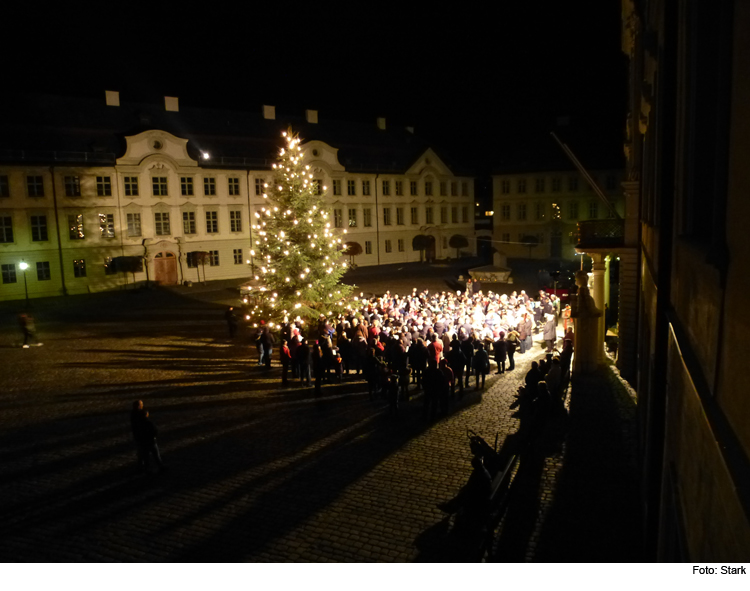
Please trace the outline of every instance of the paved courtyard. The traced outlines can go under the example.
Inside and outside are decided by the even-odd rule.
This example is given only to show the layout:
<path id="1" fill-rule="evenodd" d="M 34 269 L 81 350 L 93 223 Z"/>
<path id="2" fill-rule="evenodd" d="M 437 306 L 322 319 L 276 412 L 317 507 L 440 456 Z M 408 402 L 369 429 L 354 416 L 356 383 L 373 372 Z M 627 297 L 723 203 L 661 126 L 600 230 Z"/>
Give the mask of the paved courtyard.
<path id="1" fill-rule="evenodd" d="M 435 505 L 453 496 L 471 473 L 467 427 L 483 434 L 491 443 L 518 429 L 509 407 L 533 355 L 517 356 L 516 371 L 492 378 L 483 392 L 470 391 L 446 416 L 431 422 L 421 418 L 421 400 L 412 401 L 397 418 L 388 416 L 383 401 L 370 401 L 360 381 L 325 386 L 319 399 L 309 389 L 280 388 L 280 369 L 267 373 L 255 366 L 256 352 L 245 336 L 229 342 L 219 306 L 172 292 L 101 294 L 35 304 L 43 347 L 19 348 L 11 304 L 2 304 L 0 400 L 0 553 L 6 561 L 427 561 L 455 559 L 445 550 L 448 522 Z M 570 416 L 557 424 L 545 445 L 520 464 L 506 516 L 497 533 L 490 559 L 501 561 L 639 561 L 632 402 L 605 374 L 575 387 L 570 397 Z M 160 447 L 169 471 L 148 477 L 138 474 L 129 422 L 130 402 L 141 397 L 159 429 Z"/>

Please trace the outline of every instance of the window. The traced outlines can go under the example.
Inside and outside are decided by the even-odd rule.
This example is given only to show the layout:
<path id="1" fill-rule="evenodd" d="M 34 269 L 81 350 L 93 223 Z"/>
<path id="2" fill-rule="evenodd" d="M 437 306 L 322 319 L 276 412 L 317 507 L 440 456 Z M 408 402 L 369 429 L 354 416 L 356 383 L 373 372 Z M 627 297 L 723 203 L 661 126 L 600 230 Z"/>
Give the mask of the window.
<path id="1" fill-rule="evenodd" d="M 432 196 L 433 194 L 433 183 L 430 181 L 425 181 L 424 186 L 425 184 L 425 195 L 428 196 Z"/>
<path id="2" fill-rule="evenodd" d="M 314 179 L 312 182 L 312 192 L 313 194 L 318 196 L 322 194 L 322 181 L 319 179 Z"/>
<path id="3" fill-rule="evenodd" d="M 451 209 L 451 219 L 452 223 L 456 224 L 459 223 L 458 211 L 458 207 L 454 205 Z"/>
<path id="4" fill-rule="evenodd" d="M 0 198 L 7 198 L 10 196 L 9 185 L 9 177 L 6 175 L 0 175 Z"/>
<path id="5" fill-rule="evenodd" d="M 592 219 L 597 219 L 598 217 L 598 202 L 592 200 L 589 204 L 589 218 Z"/>
<path id="6" fill-rule="evenodd" d="M 365 254 L 369 254 L 368 255 L 372 254 L 372 242 L 370 241 L 365 241 Z"/>
<path id="7" fill-rule="evenodd" d="M 403 225 L 405 224 L 404 213 L 404 208 L 402 207 L 397 207 L 396 210 L 396 221 L 397 225 Z"/>
<path id="8" fill-rule="evenodd" d="M 451 185 L 451 196 L 457 196 L 458 194 L 458 183 L 456 182 L 452 182 Z"/>
<path id="9" fill-rule="evenodd" d="M 188 235 L 192 234 L 196 234 L 196 230 L 195 213 L 191 211 L 183 212 L 183 234 Z"/>
<path id="10" fill-rule="evenodd" d="M 433 207 L 426 207 L 426 224 L 432 224 L 434 223 L 433 214 Z"/>
<path id="11" fill-rule="evenodd" d="M 255 194 L 259 196 L 264 194 L 265 183 L 264 179 L 260 178 L 255 178 Z"/>
<path id="12" fill-rule="evenodd" d="M 521 221 L 525 221 L 527 217 L 527 208 L 525 203 L 522 203 L 517 205 L 517 220 Z"/>
<path id="13" fill-rule="evenodd" d="M 573 220 L 577 220 L 579 217 L 579 205 L 577 201 L 573 201 L 569 203 L 569 219 Z"/>
<path id="14" fill-rule="evenodd" d="M 468 223 L 469 221 L 469 207 L 467 206 L 462 206 L 462 222 L 464 223 Z"/>
<path id="15" fill-rule="evenodd" d="M 242 264 L 242 260 L 243 258 L 242 253 L 242 249 L 233 249 L 233 252 L 234 264 Z"/>
<path id="16" fill-rule="evenodd" d="M 29 197 L 43 197 L 44 195 L 43 177 L 41 176 L 31 175 L 27 177 L 27 191 Z"/>
<path id="17" fill-rule="evenodd" d="M 383 211 L 383 223 L 386 227 L 391 225 L 391 209 L 389 208 L 384 208 Z"/>
<path id="18" fill-rule="evenodd" d="M 84 230 L 84 219 L 82 214 L 68 214 L 69 238 L 71 240 L 77 240 L 84 239 L 85 235 Z"/>
<path id="19" fill-rule="evenodd" d="M 230 232 L 242 232 L 242 221 L 241 210 L 233 210 L 229 212 L 230 216 Z"/>
<path id="20" fill-rule="evenodd" d="M 216 183 L 214 177 L 206 177 L 203 179 L 204 183 L 204 196 L 216 196 Z"/>
<path id="21" fill-rule="evenodd" d="M 543 178 L 537 178 L 535 181 L 535 192 L 537 193 L 541 193 L 545 192 L 545 179 Z"/>
<path id="22" fill-rule="evenodd" d="M 65 195 L 68 197 L 77 197 L 81 196 L 80 182 L 80 178 L 77 176 L 64 176 Z"/>
<path id="23" fill-rule="evenodd" d="M 333 182 L 333 195 L 338 196 L 342 195 L 341 194 L 341 180 L 339 179 L 334 179 Z"/>
<path id="24" fill-rule="evenodd" d="M 390 181 L 388 180 L 383 180 L 382 183 L 382 193 L 385 197 L 390 195 Z"/>
<path id="25" fill-rule="evenodd" d="M 339 208 L 335 209 L 334 210 L 334 227 L 337 228 L 342 228 L 343 226 L 343 210 Z"/>
<path id="26" fill-rule="evenodd" d="M 363 211 L 363 223 L 364 227 L 371 227 L 372 225 L 372 220 L 371 209 L 369 208 L 364 208 Z"/>
<path id="27" fill-rule="evenodd" d="M 396 196 L 403 196 L 403 181 L 395 181 L 395 192 Z"/>
<path id="28" fill-rule="evenodd" d="M 398 239 L 398 251 L 401 252 L 405 252 L 405 243 L 404 239 Z"/>
<path id="29" fill-rule="evenodd" d="M 578 190 L 579 183 L 578 182 L 578 177 L 577 177 L 572 176 L 568 178 L 568 190 L 570 191 L 574 191 Z"/>
<path id="30" fill-rule="evenodd" d="M 97 196 L 112 196 L 111 185 L 111 178 L 108 176 L 96 176 Z"/>
<path id="31" fill-rule="evenodd" d="M 16 273 L 16 269 L 15 264 L 1 264 L 0 268 L 2 272 L 2 284 L 9 284 L 17 282 Z"/>
<path id="32" fill-rule="evenodd" d="M 128 213 L 126 217 L 127 217 L 127 226 L 128 228 L 127 233 L 128 237 L 141 237 L 141 217 L 140 213 Z"/>
<path id="33" fill-rule="evenodd" d="M 461 195 L 464 196 L 469 196 L 468 187 L 468 183 L 464 181 L 464 182 L 461 183 Z"/>
<path id="34" fill-rule="evenodd" d="M 193 178 L 191 177 L 181 177 L 181 195 L 186 196 L 194 196 Z"/>
<path id="35" fill-rule="evenodd" d="M 501 183 L 501 193 L 504 194 L 509 194 L 510 192 L 510 181 L 508 180 L 502 180 Z"/>
<path id="36" fill-rule="evenodd" d="M 36 262 L 37 276 L 37 281 L 46 281 L 51 279 L 51 271 L 49 262 Z"/>
<path id="37" fill-rule="evenodd" d="M 347 183 L 347 195 L 351 196 L 355 196 L 356 194 L 356 181 L 354 180 L 348 180 Z"/>
<path id="38" fill-rule="evenodd" d="M 610 200 L 612 207 L 610 210 L 608 207 L 606 214 L 608 219 L 614 219 L 616 214 L 617 204 L 616 200 L 612 199 Z"/>
<path id="39" fill-rule="evenodd" d="M 102 238 L 115 238 L 114 219 L 114 214 L 106 214 L 100 213 L 99 216 L 100 229 L 100 233 Z"/>
<path id="40" fill-rule="evenodd" d="M 77 259 L 73 261 L 74 277 L 79 278 L 86 277 L 86 266 L 85 259 Z"/>
<path id="41" fill-rule="evenodd" d="M 218 212 L 214 211 L 205 211 L 206 219 L 206 233 L 218 233 Z"/>
<path id="42" fill-rule="evenodd" d="M 217 250 L 210 250 L 209 253 L 209 262 L 210 266 L 219 266 L 219 251 Z"/>
<path id="43" fill-rule="evenodd" d="M 417 183 L 416 181 L 410 181 L 410 195 L 413 196 L 418 196 Z"/>
<path id="44" fill-rule="evenodd" d="M 169 213 L 154 213 L 155 227 L 155 234 L 160 236 L 163 235 L 170 235 L 171 231 L 170 228 L 170 224 Z"/>
<path id="45" fill-rule="evenodd" d="M 357 212 L 356 208 L 349 208 L 348 211 L 348 223 L 349 227 L 357 227 Z"/>
<path id="46" fill-rule="evenodd" d="M 196 252 L 188 252 L 186 255 L 186 259 L 187 267 L 190 268 L 196 268 L 198 265 L 195 256 Z"/>
<path id="47" fill-rule="evenodd" d="M 501 242 L 505 243 L 509 243 L 510 241 L 510 234 L 508 233 L 502 233 L 501 238 Z"/>
<path id="48" fill-rule="evenodd" d="M 411 224 L 413 225 L 417 225 L 418 223 L 418 207 L 411 207 Z"/>
<path id="49" fill-rule="evenodd" d="M 517 193 L 521 194 L 525 194 L 526 192 L 526 179 L 519 179 L 517 182 Z"/>
<path id="50" fill-rule="evenodd" d="M 36 242 L 47 241 L 48 239 L 46 215 L 30 216 L 32 235 L 32 241 Z"/>
<path id="51" fill-rule="evenodd" d="M 152 177 L 152 190 L 153 196 L 168 196 L 168 190 L 167 177 Z"/>
<path id="52" fill-rule="evenodd" d="M 230 196 L 236 196 L 240 195 L 240 187 L 239 178 L 235 177 L 228 177 L 228 191 Z"/>
<path id="53" fill-rule="evenodd" d="M 502 221 L 510 221 L 511 211 L 511 209 L 510 204 L 502 204 L 500 208 L 500 216 Z"/>
<path id="54" fill-rule="evenodd" d="M 371 195 L 370 194 L 370 180 L 363 180 L 362 183 L 362 195 L 367 196 Z"/>
<path id="55" fill-rule="evenodd" d="M 557 177 L 556 177 L 552 179 L 552 191 L 555 192 L 560 192 L 561 190 L 562 182 L 561 178 Z"/>
<path id="56" fill-rule="evenodd" d="M 138 177 L 129 176 L 124 178 L 124 187 L 126 196 L 139 196 Z"/>
<path id="57" fill-rule="evenodd" d="M 447 183 L 443 181 L 440 181 L 439 186 L 440 196 L 447 196 Z"/>
<path id="58" fill-rule="evenodd" d="M 543 220 L 545 215 L 545 210 L 544 203 L 542 202 L 537 202 L 535 205 L 535 218 L 538 222 L 539 221 Z"/>
<path id="59" fill-rule="evenodd" d="M 448 209 L 445 205 L 440 208 L 440 218 L 441 224 L 447 224 L 448 222 Z"/>
<path id="60" fill-rule="evenodd" d="M 388 239 L 386 240 L 385 241 L 385 252 L 387 253 L 391 253 L 392 251 L 392 241 Z"/>
<path id="61" fill-rule="evenodd" d="M 14 241 L 12 222 L 12 216 L 0 216 L 0 243 L 13 243 Z"/>

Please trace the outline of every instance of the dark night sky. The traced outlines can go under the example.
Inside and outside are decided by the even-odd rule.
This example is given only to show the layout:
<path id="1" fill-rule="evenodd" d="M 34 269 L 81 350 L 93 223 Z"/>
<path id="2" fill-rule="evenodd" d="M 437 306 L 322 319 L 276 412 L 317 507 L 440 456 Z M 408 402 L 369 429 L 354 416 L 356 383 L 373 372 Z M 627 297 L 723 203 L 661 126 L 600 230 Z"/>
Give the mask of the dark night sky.
<path id="1" fill-rule="evenodd" d="M 180 96 L 181 105 L 234 108 L 259 112 L 262 104 L 275 104 L 278 112 L 301 114 L 305 108 L 318 108 L 321 118 L 368 121 L 384 115 L 390 125 L 410 125 L 437 146 L 447 146 L 456 158 L 487 172 L 501 160 L 529 150 L 531 154 L 554 150 L 548 135 L 559 115 L 571 115 L 571 126 L 562 130 L 576 150 L 620 155 L 625 112 L 626 60 L 620 49 L 620 0 L 573 0 L 566 2 L 499 2 L 492 8 L 440 10 L 424 5 L 389 10 L 378 5 L 345 4 L 342 12 L 323 2 L 296 11 L 290 7 L 257 9 L 258 3 L 247 3 L 226 9 L 206 3 L 114 10 L 99 2 L 90 13 L 63 2 L 43 13 L 18 7 L 6 22 L 6 47 L 17 48 L 3 76 L 8 88 L 47 93 L 103 97 L 103 89 L 120 90 L 122 100 L 161 101 L 164 95 Z"/>

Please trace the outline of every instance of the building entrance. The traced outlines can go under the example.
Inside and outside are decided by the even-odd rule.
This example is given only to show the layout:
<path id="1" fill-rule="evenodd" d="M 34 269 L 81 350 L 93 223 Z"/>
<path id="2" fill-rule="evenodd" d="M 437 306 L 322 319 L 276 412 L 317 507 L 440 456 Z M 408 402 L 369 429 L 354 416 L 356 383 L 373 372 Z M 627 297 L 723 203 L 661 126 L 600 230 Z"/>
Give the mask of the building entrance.
<path id="1" fill-rule="evenodd" d="M 154 257 L 154 267 L 155 281 L 161 284 L 168 285 L 172 285 L 177 284 L 178 280 L 177 264 L 177 260 L 173 252 L 166 251 L 157 253 Z"/>

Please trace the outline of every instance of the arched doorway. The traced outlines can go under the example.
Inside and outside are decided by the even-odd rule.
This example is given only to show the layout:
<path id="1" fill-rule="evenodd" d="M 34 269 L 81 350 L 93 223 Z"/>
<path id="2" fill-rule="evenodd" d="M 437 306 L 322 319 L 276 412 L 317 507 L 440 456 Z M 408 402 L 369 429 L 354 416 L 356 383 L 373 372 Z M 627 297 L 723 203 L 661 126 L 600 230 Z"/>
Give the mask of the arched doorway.
<path id="1" fill-rule="evenodd" d="M 154 269 L 155 281 L 162 284 L 169 285 L 178 284 L 177 260 L 175 254 L 169 251 L 158 252 L 154 257 Z"/>
<path id="2" fill-rule="evenodd" d="M 435 261 L 436 255 L 436 241 L 434 236 L 430 235 L 426 235 L 426 246 L 425 250 L 426 256 L 426 262 L 430 263 Z"/>

